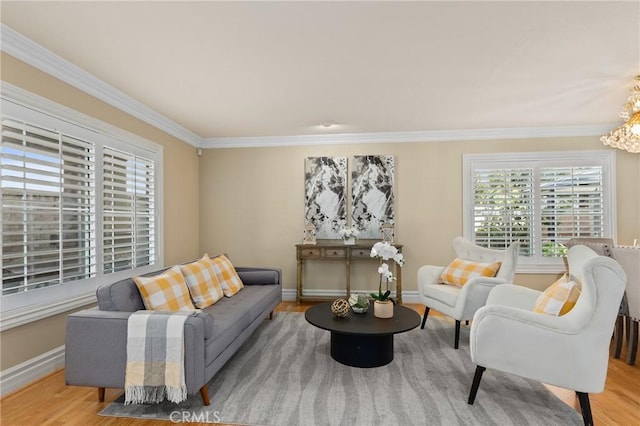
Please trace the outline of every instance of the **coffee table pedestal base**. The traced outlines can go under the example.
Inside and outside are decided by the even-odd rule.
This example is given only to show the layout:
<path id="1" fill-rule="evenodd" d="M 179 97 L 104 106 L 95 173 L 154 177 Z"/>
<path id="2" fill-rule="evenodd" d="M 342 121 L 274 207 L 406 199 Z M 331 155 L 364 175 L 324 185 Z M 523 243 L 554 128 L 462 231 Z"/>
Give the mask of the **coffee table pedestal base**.
<path id="1" fill-rule="evenodd" d="M 393 341 L 393 334 L 372 336 L 366 336 L 331 332 L 331 355 L 333 359 L 345 365 L 364 368 L 377 367 L 385 365 L 391 362 L 394 358 Z"/>

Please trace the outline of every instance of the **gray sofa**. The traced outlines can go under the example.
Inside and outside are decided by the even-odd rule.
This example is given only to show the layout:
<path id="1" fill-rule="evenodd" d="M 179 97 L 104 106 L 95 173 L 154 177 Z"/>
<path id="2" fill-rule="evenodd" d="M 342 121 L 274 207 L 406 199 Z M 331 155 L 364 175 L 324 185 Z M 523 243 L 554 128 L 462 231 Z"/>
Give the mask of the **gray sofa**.
<path id="1" fill-rule="evenodd" d="M 281 270 L 273 268 L 256 268 L 238 267 L 237 271 L 245 287 L 230 299 L 226 297 L 188 319 L 185 325 L 185 376 L 188 395 L 200 391 L 205 405 L 209 405 L 209 397 L 206 385 L 216 373 L 231 357 L 268 315 L 271 319 L 274 308 L 281 302 Z M 97 291 L 98 308 L 72 313 L 67 320 L 65 359 L 65 380 L 67 385 L 98 387 L 99 401 L 104 401 L 105 388 L 124 388 L 126 359 L 127 321 L 132 312 L 145 309 L 139 292 L 132 278 L 130 278 L 100 287 Z M 147 275 L 155 275 L 161 271 Z"/>

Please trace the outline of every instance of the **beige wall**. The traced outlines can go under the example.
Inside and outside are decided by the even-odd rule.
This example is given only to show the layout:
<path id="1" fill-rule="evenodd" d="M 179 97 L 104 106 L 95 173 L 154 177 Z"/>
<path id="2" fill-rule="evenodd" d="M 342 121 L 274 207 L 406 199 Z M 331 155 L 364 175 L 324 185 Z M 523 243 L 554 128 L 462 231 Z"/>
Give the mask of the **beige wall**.
<path id="1" fill-rule="evenodd" d="M 404 244 L 407 261 L 403 271 L 405 290 L 415 290 L 416 269 L 423 263 L 447 263 L 452 256 L 451 238 L 462 233 L 461 196 L 462 154 L 468 152 L 605 149 L 595 137 L 533 140 L 318 146 L 282 148 L 238 149 L 207 149 L 198 161 L 193 147 L 3 53 L 0 73 L 3 80 L 163 145 L 164 149 L 164 221 L 165 264 L 171 264 L 194 258 L 206 250 L 211 254 L 227 252 L 236 264 L 283 267 L 285 289 L 295 289 L 295 244 L 301 241 L 303 222 L 303 165 L 305 157 L 369 154 L 389 154 L 397 156 L 397 241 Z M 64 344 L 64 328 L 66 313 L 0 333 L 0 370 L 4 370 Z M 618 239 L 619 243 L 629 243 L 640 236 L 640 155 L 617 152 Z M 312 267 L 307 275 L 309 288 L 337 288 L 342 279 L 342 268 Z M 353 288 L 368 289 L 375 285 L 376 277 L 373 266 L 367 263 L 355 266 Z M 547 276 L 518 275 L 518 283 L 534 287 L 543 287 L 553 279 Z"/>
<path id="2" fill-rule="evenodd" d="M 303 166 L 305 157 L 318 156 L 347 156 L 369 154 L 396 155 L 396 241 L 403 244 L 406 263 L 403 269 L 403 289 L 416 291 L 416 270 L 423 264 L 447 264 L 453 256 L 451 242 L 453 237 L 462 234 L 462 153 L 469 153 L 607 149 L 594 137 L 526 140 L 476 141 L 454 142 L 342 145 L 240 149 L 206 149 L 201 161 L 201 224 L 201 250 L 211 254 L 227 252 L 235 264 L 283 267 L 284 289 L 295 289 L 296 279 L 295 244 L 301 242 L 304 210 Z M 631 243 L 634 238 L 640 238 L 640 155 L 617 151 L 618 243 Z M 334 267 L 317 263 L 308 267 L 305 276 L 305 288 L 322 289 L 338 289 L 344 286 L 343 269 L 338 262 Z M 377 284 L 375 268 L 371 263 L 355 264 L 355 289 L 373 289 Z M 556 276 L 519 274 L 516 279 L 517 283 L 535 288 L 545 288 Z"/>
<path id="3" fill-rule="evenodd" d="M 196 258 L 199 252 L 199 200 L 198 196 L 199 176 L 199 161 L 195 153 L 195 148 L 171 136 L 16 59 L 3 53 L 1 57 L 1 76 L 2 80 L 135 134 L 164 146 L 164 228 L 164 256 L 165 264 L 172 264 Z M 0 370 L 4 370 L 64 344 L 64 330 L 66 314 L 62 314 L 0 333 Z"/>

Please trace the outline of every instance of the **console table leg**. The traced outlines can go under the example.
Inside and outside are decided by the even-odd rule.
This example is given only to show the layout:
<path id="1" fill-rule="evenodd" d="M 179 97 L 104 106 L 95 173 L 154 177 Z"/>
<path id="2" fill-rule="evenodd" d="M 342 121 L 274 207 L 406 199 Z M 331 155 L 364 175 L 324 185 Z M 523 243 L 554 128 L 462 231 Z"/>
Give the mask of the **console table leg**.
<path id="1" fill-rule="evenodd" d="M 301 300 L 302 293 L 302 289 L 303 267 L 303 263 L 301 259 L 298 259 L 297 264 L 297 278 L 296 299 L 296 304 L 299 305 Z"/>

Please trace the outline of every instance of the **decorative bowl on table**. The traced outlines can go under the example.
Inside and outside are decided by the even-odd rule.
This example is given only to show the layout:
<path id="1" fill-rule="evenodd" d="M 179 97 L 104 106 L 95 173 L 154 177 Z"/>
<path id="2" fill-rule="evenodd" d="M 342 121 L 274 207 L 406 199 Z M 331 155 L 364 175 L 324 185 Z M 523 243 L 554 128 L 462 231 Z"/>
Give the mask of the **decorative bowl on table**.
<path id="1" fill-rule="evenodd" d="M 367 297 L 363 295 L 357 295 L 353 294 L 349 299 L 349 303 L 354 313 L 362 314 L 367 312 L 369 305 L 369 301 Z"/>

